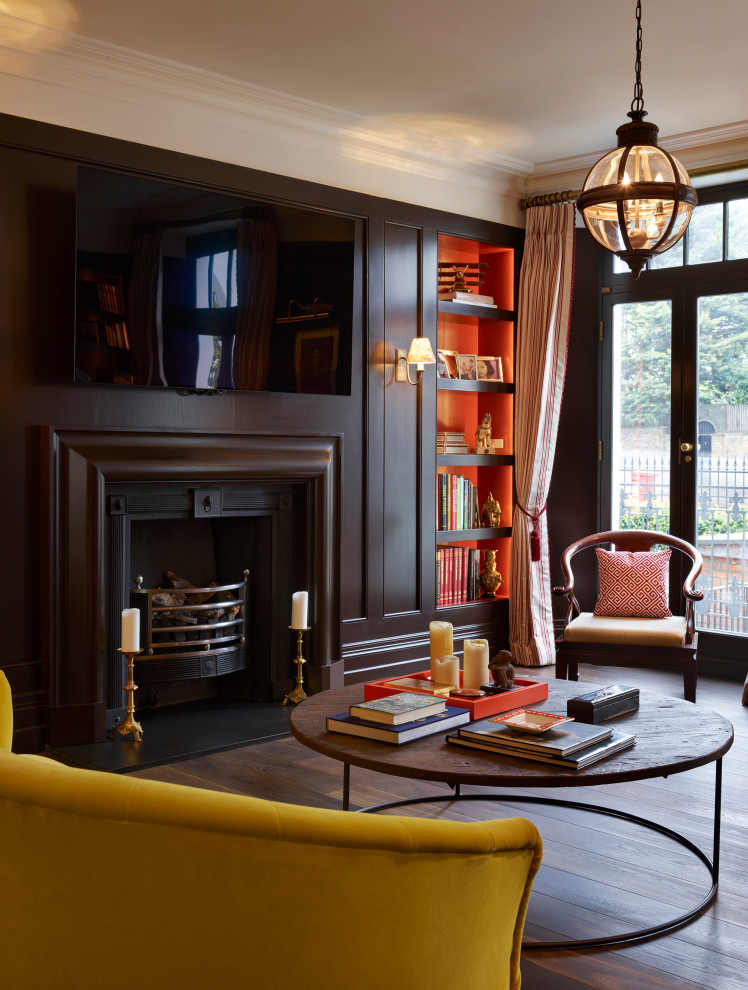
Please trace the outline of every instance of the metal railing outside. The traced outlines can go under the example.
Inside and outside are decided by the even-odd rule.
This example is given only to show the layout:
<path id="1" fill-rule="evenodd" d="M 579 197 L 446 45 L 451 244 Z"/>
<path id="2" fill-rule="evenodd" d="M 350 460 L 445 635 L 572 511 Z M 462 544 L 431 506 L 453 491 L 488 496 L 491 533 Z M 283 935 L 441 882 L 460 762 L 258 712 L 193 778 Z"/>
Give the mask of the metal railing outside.
<path id="1" fill-rule="evenodd" d="M 748 636 L 748 543 L 746 531 L 746 517 L 748 510 L 748 460 L 744 457 L 725 457 L 699 456 L 697 460 L 697 510 L 698 546 L 704 559 L 704 569 L 696 587 L 705 595 L 696 608 L 697 627 L 702 630 Z M 626 454 L 619 459 L 618 495 L 619 529 L 643 529 L 668 532 L 670 521 L 670 465 L 668 457 L 648 454 Z"/>

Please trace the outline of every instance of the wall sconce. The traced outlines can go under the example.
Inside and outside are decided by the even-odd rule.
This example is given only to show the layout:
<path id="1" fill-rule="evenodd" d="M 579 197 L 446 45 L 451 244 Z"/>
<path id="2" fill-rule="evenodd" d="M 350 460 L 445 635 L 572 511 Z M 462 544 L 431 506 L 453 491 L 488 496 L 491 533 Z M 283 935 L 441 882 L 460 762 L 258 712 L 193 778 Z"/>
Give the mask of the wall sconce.
<path id="1" fill-rule="evenodd" d="M 425 337 L 415 337 L 412 341 L 408 352 L 402 349 L 396 349 L 396 368 L 395 381 L 408 381 L 412 385 L 419 385 L 426 365 L 436 363 L 432 348 L 429 339 Z M 416 364 L 417 376 L 415 382 L 410 378 L 409 364 Z"/>

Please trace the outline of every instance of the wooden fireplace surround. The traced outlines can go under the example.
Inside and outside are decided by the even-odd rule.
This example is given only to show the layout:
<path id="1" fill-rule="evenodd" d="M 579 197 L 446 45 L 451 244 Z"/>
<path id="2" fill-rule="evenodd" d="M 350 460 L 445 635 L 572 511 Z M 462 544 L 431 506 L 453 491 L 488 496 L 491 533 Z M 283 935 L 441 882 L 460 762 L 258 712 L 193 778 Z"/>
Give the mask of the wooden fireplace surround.
<path id="1" fill-rule="evenodd" d="M 102 741 L 106 734 L 105 670 L 107 589 L 104 529 L 105 485 L 116 482 L 224 481 L 247 480 L 305 483 L 307 487 L 309 585 L 311 609 L 306 673 L 310 691 L 342 686 L 339 609 L 340 540 L 339 517 L 342 442 L 339 436 L 288 436 L 190 431 L 66 429 L 44 426 L 42 442 L 42 490 L 41 643 L 44 678 L 47 745 L 61 745 Z"/>

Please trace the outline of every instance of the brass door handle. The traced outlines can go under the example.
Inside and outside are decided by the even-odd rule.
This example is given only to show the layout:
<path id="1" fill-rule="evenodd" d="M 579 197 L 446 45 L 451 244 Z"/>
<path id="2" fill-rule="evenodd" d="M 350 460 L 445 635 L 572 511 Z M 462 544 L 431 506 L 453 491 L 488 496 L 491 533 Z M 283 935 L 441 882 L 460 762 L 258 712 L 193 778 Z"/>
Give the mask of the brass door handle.
<path id="1" fill-rule="evenodd" d="M 689 452 L 693 450 L 693 443 L 682 442 L 680 445 L 680 450 L 685 453 L 685 452 Z"/>

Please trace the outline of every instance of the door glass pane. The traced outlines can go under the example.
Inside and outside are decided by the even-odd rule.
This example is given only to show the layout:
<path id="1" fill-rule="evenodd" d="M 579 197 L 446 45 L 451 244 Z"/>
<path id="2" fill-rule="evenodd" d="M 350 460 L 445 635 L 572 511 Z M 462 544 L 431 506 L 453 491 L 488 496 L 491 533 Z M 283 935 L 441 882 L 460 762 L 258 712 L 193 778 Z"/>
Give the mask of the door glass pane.
<path id="1" fill-rule="evenodd" d="M 649 270 L 654 270 L 678 267 L 683 266 L 683 260 L 684 240 L 682 239 L 671 248 L 662 254 L 656 255 L 652 258 L 648 264 Z"/>
<path id="2" fill-rule="evenodd" d="M 613 307 L 613 364 L 612 497 L 611 516 L 613 529 L 644 529 L 668 532 L 670 525 L 670 494 L 671 336 L 672 306 L 669 300 L 620 304 Z"/>
<path id="3" fill-rule="evenodd" d="M 727 205 L 728 215 L 728 260 L 740 259 L 748 257 L 748 199 L 729 201 Z"/>
<path id="4" fill-rule="evenodd" d="M 698 545 L 704 558 L 704 572 L 696 585 L 705 597 L 696 607 L 698 629 L 748 636 L 748 569 L 746 531 L 746 512 L 748 505 L 748 292 L 701 297 L 698 301 L 698 407 L 697 518 Z"/>
<path id="5" fill-rule="evenodd" d="M 719 202 L 694 208 L 686 236 L 688 240 L 688 263 L 692 265 L 722 261 L 723 255 L 723 204 Z"/>

